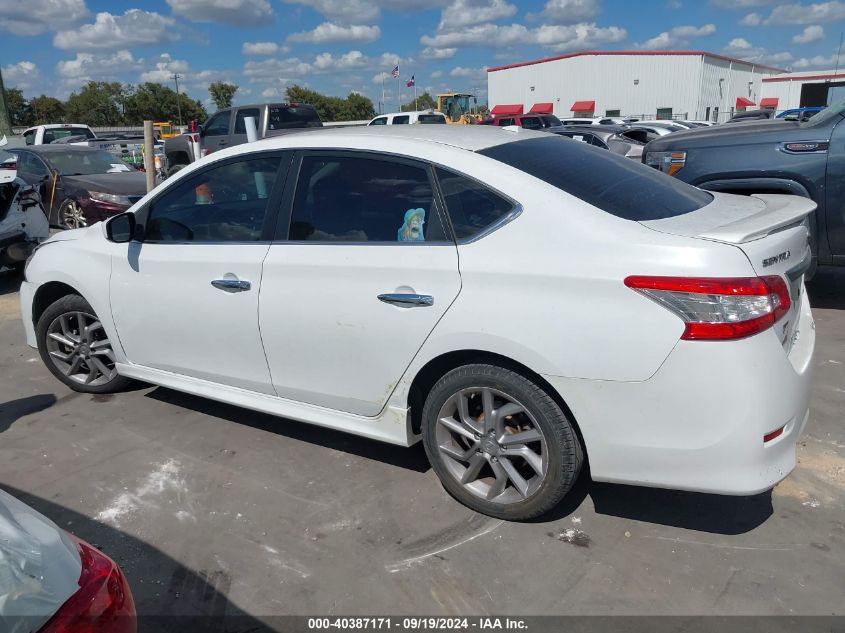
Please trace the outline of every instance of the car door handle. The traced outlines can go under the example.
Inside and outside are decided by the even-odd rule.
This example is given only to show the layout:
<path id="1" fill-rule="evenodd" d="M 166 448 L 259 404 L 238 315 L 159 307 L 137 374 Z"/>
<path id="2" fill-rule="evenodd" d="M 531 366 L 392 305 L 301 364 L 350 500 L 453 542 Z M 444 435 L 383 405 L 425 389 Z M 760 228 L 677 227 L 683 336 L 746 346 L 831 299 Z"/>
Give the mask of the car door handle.
<path id="1" fill-rule="evenodd" d="M 251 285 L 250 281 L 228 278 L 212 280 L 211 285 L 219 289 L 229 292 L 239 292 L 251 290 Z"/>
<path id="2" fill-rule="evenodd" d="M 403 307 L 415 307 L 419 306 L 428 307 L 434 305 L 434 300 L 432 296 L 428 295 L 397 293 L 388 293 L 378 295 L 378 299 L 383 302 Z"/>

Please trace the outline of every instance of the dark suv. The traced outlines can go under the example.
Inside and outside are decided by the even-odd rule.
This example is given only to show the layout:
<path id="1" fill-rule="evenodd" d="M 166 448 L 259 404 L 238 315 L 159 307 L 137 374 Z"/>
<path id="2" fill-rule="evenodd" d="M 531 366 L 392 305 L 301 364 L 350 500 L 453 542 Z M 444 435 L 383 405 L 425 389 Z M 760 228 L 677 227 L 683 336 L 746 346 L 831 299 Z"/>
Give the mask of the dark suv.
<path id="1" fill-rule="evenodd" d="M 222 110 L 211 116 L 205 124 L 201 125 L 196 133 L 180 135 L 166 140 L 164 146 L 166 165 L 166 174 L 169 176 L 202 156 L 217 150 L 247 142 L 246 118 L 252 117 L 257 120 L 258 139 L 281 135 L 294 130 L 322 127 L 322 122 L 315 108 L 309 104 L 290 103 L 245 105 Z M 199 156 L 195 155 L 195 147 L 199 146 Z"/>
<path id="2" fill-rule="evenodd" d="M 737 125 L 722 125 L 671 134 L 652 141 L 646 147 L 642 157 L 644 163 L 703 189 L 741 194 L 762 193 L 787 193 L 810 198 L 818 204 L 811 227 L 811 241 L 818 265 L 845 265 L 845 100 L 826 109 L 805 122 L 768 120 Z"/>
<path id="3" fill-rule="evenodd" d="M 533 114 L 532 113 L 519 115 L 507 115 L 497 116 L 480 122 L 484 125 L 503 126 L 518 126 L 528 129 L 539 130 L 562 125 L 561 121 L 554 115 L 550 114 Z"/>

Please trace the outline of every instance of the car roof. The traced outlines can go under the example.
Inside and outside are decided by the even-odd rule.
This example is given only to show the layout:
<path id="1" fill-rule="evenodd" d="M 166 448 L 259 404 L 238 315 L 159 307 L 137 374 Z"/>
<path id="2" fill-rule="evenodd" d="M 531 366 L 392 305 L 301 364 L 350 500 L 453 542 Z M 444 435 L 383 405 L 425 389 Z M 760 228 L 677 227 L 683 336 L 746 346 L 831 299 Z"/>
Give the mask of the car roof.
<path id="1" fill-rule="evenodd" d="M 574 125 L 556 126 L 547 130 L 555 133 L 581 132 L 607 136 L 620 133 L 630 129 L 626 126 L 605 124 L 607 125 Z"/>
<path id="2" fill-rule="evenodd" d="M 43 128 L 47 129 L 64 128 L 71 128 L 75 127 L 82 128 L 89 128 L 88 124 L 70 123 L 61 123 L 59 124 L 45 124 L 33 126 L 27 129 L 26 131 L 33 129 Z"/>
<path id="3" fill-rule="evenodd" d="M 456 126 L 362 126 L 338 128 L 317 128 L 294 132 L 283 136 L 273 137 L 250 144 L 236 146 L 232 149 L 251 147 L 258 149 L 284 148 L 292 145 L 305 147 L 309 146 L 356 149 L 355 139 L 395 139 L 399 141 L 413 141 L 445 145 L 470 151 L 477 151 L 510 142 L 536 137 L 544 137 L 545 133 L 520 128 L 509 129 L 494 126 L 472 125 Z M 313 141 L 308 143 L 302 140 Z"/>

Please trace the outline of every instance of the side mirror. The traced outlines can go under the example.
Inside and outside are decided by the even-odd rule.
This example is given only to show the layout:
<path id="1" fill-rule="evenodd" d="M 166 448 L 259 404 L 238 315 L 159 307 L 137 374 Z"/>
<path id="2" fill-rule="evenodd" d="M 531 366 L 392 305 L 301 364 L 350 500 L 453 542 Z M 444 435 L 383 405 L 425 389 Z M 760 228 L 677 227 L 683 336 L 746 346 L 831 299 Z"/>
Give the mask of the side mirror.
<path id="1" fill-rule="evenodd" d="M 200 137 L 204 136 L 205 134 L 204 126 L 202 124 L 198 124 L 196 127 L 196 133 L 198 133 Z"/>
<path id="2" fill-rule="evenodd" d="M 127 243 L 133 240 L 136 230 L 136 221 L 134 213 L 127 212 L 115 216 L 106 221 L 105 227 L 107 240 L 116 243 Z"/>
<path id="3" fill-rule="evenodd" d="M 28 186 L 23 188 L 22 189 L 18 201 L 21 208 L 28 209 L 32 207 L 39 206 L 41 202 L 40 197 L 36 188 L 32 186 Z"/>

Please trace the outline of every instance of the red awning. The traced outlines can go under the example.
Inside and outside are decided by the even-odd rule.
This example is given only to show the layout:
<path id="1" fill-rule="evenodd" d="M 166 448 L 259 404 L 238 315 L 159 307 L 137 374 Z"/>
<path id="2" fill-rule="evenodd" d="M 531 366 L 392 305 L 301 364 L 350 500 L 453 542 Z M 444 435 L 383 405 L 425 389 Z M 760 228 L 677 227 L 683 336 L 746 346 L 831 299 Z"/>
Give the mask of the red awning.
<path id="1" fill-rule="evenodd" d="M 754 106 L 757 105 L 749 99 L 742 97 L 737 97 L 736 102 L 736 107 L 739 108 Z"/>
<path id="2" fill-rule="evenodd" d="M 776 109 L 778 105 L 779 98 L 763 98 L 760 103 L 760 108 L 771 108 Z"/>
<path id="3" fill-rule="evenodd" d="M 553 114 L 553 103 L 549 102 L 547 103 L 537 103 L 533 105 L 529 112 L 529 113 L 544 114 Z"/>
<path id="4" fill-rule="evenodd" d="M 590 101 L 577 101 L 572 105 L 571 110 L 573 112 L 594 112 L 595 108 L 595 101 L 594 100 Z"/>
<path id="5" fill-rule="evenodd" d="M 494 106 L 490 112 L 493 116 L 512 115 L 519 115 L 523 114 L 523 104 L 511 104 L 509 105 L 498 105 Z"/>

